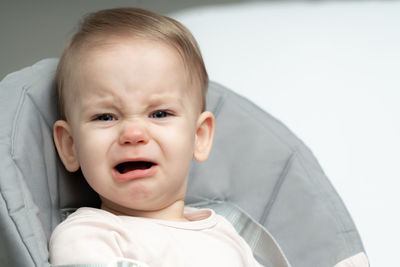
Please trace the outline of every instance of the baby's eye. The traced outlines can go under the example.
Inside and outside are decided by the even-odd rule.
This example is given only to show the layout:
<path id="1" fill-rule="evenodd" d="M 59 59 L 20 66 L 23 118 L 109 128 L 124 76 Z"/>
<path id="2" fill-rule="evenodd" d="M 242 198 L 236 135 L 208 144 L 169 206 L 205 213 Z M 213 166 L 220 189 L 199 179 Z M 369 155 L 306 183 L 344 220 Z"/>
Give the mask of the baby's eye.
<path id="1" fill-rule="evenodd" d="M 115 120 L 115 117 L 113 115 L 109 114 L 102 114 L 97 116 L 96 115 L 95 120 L 104 121 L 111 121 Z"/>
<path id="2" fill-rule="evenodd" d="M 167 111 L 161 110 L 158 111 L 154 111 L 156 112 L 151 113 L 150 117 L 152 118 L 161 119 L 159 118 L 164 118 L 172 114 Z"/>

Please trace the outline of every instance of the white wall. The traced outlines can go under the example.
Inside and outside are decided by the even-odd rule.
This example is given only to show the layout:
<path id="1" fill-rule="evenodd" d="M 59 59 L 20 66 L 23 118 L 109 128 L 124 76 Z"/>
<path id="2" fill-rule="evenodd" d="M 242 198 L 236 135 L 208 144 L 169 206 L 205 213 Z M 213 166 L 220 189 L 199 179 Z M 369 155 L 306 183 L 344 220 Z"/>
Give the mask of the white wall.
<path id="1" fill-rule="evenodd" d="M 397 261 L 400 218 L 399 210 L 400 194 L 400 108 L 400 1 L 366 2 L 348 2 L 310 4 L 306 3 L 258 3 L 207 8 L 178 13 L 174 15 L 191 29 L 198 40 L 204 55 L 210 78 L 227 86 L 250 99 L 290 127 L 312 150 L 348 208 L 359 230 L 372 266 L 395 266 Z"/>

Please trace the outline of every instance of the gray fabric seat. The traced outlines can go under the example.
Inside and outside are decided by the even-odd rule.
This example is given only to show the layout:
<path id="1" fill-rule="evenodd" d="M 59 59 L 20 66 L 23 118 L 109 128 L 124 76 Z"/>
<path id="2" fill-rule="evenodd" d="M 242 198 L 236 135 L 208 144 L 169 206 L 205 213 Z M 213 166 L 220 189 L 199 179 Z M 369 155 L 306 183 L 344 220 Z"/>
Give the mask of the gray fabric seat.
<path id="1" fill-rule="evenodd" d="M 209 200 L 228 201 L 238 205 L 272 233 L 293 266 L 332 266 L 341 260 L 364 250 L 357 230 L 343 203 L 309 149 L 288 129 L 276 119 L 239 95 L 215 83 L 210 83 L 207 108 L 215 113 L 216 119 L 216 132 L 213 149 L 208 161 L 201 163 L 192 162 L 187 200 L 188 204 Z M 56 153 L 52 138 L 52 126 L 58 115 L 54 80 L 57 59 L 47 59 L 7 76 L 0 84 L 0 158 L 0 256 L 0 266 L 49 266 L 47 244 L 51 232 L 67 213 L 81 206 L 97 206 L 99 202 L 97 196 L 87 185 L 80 173 L 71 174 L 65 171 Z"/>

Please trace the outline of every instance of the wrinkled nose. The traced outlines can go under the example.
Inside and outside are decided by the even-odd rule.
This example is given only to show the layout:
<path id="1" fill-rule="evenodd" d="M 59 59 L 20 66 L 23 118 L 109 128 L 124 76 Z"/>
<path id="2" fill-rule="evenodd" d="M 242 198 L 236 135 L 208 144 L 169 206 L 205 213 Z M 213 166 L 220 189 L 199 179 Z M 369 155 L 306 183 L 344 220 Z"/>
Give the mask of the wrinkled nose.
<path id="1" fill-rule="evenodd" d="M 149 135 L 145 126 L 140 124 L 140 123 L 131 122 L 129 123 L 125 123 L 125 124 L 122 129 L 120 134 L 119 141 L 121 145 L 128 144 L 147 144 L 149 140 Z"/>

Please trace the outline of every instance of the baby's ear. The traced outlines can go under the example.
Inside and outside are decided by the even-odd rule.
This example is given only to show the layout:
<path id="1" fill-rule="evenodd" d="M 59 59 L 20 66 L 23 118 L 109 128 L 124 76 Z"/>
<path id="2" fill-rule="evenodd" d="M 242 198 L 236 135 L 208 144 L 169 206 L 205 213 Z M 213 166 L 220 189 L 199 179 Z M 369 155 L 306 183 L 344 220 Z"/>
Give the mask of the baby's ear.
<path id="1" fill-rule="evenodd" d="M 54 123 L 53 132 L 55 144 L 59 155 L 66 169 L 71 172 L 74 172 L 78 170 L 80 166 L 76 154 L 74 146 L 74 141 L 71 132 L 70 126 L 67 121 L 63 120 L 59 120 Z"/>
<path id="2" fill-rule="evenodd" d="M 211 150 L 212 145 L 213 141 L 215 126 L 215 120 L 213 115 L 210 111 L 206 111 L 201 113 L 198 119 L 197 124 L 196 138 L 195 141 L 194 158 L 198 161 L 205 161 L 208 157 Z"/>

